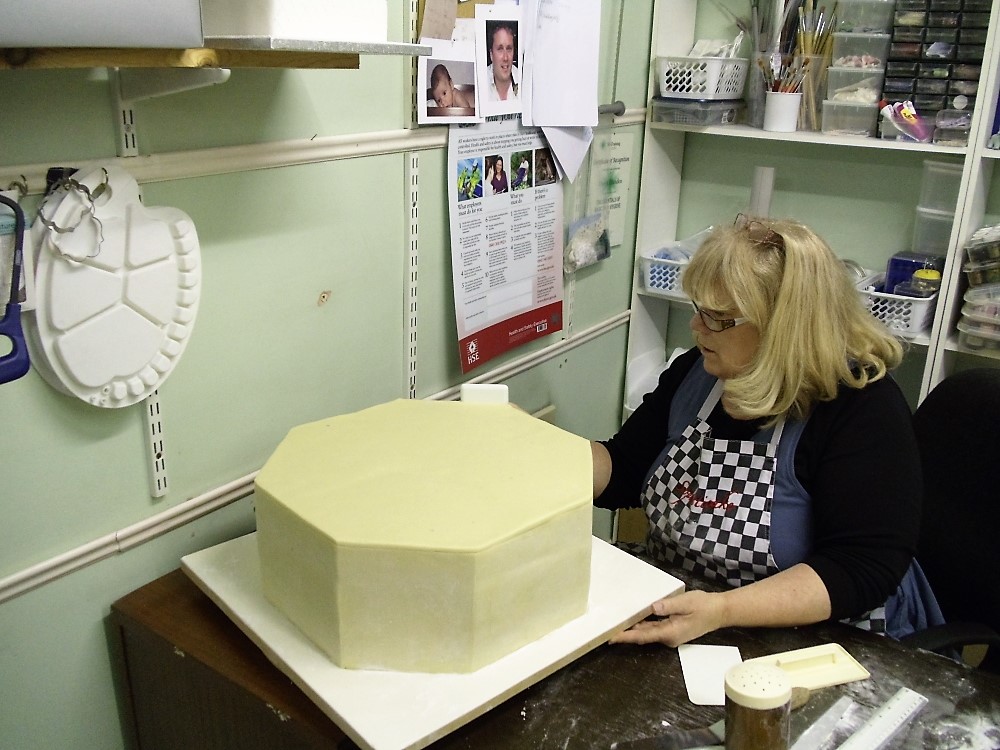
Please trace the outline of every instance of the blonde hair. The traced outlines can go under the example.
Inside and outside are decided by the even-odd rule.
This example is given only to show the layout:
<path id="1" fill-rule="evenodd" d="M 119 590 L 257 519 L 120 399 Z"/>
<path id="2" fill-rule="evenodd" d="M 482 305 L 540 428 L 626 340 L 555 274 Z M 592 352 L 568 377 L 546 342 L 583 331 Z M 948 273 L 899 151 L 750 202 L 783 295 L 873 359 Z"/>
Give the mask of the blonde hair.
<path id="1" fill-rule="evenodd" d="M 713 231 L 693 256 L 681 279 L 685 293 L 707 309 L 736 310 L 760 331 L 760 345 L 745 371 L 725 382 L 724 390 L 727 406 L 734 415 L 744 419 L 766 418 L 771 424 L 784 414 L 803 419 L 817 402 L 834 399 L 841 383 L 856 389 L 882 378 L 902 361 L 903 349 L 899 340 L 865 308 L 846 269 L 826 243 L 809 228 L 792 220 L 749 219 Z"/>

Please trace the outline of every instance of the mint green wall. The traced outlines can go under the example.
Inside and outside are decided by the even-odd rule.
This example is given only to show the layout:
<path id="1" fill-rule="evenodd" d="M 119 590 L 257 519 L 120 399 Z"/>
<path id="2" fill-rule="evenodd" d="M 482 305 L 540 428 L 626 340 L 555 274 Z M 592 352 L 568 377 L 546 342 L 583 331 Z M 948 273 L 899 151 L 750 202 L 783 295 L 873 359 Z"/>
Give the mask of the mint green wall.
<path id="1" fill-rule="evenodd" d="M 160 392 L 171 489 L 165 498 L 150 498 L 141 409 L 100 410 L 51 390 L 35 372 L 0 388 L 0 579 L 170 508 L 257 469 L 291 425 L 406 395 L 406 347 L 404 321 L 408 212 L 403 153 L 144 184 L 145 204 L 179 207 L 194 219 L 201 244 L 204 288 L 190 346 Z M 108 750 L 124 745 L 107 645 L 106 620 L 112 601 L 177 566 L 182 555 L 253 530 L 252 499 L 245 499 L 182 528 L 0 604 L 0 747 L 22 750 L 61 748 Z M 410 57 L 363 57 L 360 71 L 236 70 L 225 84 L 137 103 L 140 153 L 152 154 L 408 128 Z M 4 165 L 65 165 L 115 157 L 115 135 L 107 74 L 104 70 L 0 71 L 0 172 Z M 557 424 L 588 437 L 607 436 L 619 419 L 627 328 L 623 326 L 509 380 L 513 399 L 531 411 L 552 403 Z M 445 148 L 420 152 L 418 397 L 459 384 L 444 185 Z M 606 0 L 603 4 L 600 102 L 622 99 L 630 108 L 644 107 L 652 0 L 629 0 L 625 10 L 618 80 L 613 77 L 621 0 Z M 643 126 L 631 125 L 635 146 L 625 240 L 608 261 L 577 273 L 571 326 L 577 331 L 628 309 Z M 390 39 L 407 39 L 409 2 L 390 0 Z M 509 354 L 500 363 L 551 343 L 554 336 Z M 324 290 L 332 290 L 328 303 L 316 305 Z"/>

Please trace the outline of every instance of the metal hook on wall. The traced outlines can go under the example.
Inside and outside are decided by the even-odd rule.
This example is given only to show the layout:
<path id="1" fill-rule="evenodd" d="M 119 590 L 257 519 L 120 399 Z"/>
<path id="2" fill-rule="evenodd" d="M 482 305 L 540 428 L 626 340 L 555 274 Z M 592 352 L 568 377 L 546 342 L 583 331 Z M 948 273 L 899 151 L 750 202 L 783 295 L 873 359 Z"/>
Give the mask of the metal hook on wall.
<path id="1" fill-rule="evenodd" d="M 28 188 L 27 179 L 22 173 L 19 179 L 12 180 L 8 185 L 6 191 L 17 190 L 19 194 L 19 199 L 23 199 L 27 195 L 29 190 Z"/>

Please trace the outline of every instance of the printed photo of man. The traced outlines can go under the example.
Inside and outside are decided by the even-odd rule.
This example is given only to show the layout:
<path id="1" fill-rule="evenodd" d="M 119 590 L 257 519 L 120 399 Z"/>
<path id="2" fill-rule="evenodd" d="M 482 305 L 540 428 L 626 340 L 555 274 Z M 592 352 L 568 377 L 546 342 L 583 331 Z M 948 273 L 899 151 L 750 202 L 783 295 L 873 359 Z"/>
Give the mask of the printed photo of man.
<path id="1" fill-rule="evenodd" d="M 489 61 L 487 79 L 489 83 L 488 94 L 490 101 L 498 102 L 519 101 L 520 74 L 517 64 L 517 22 L 505 20 L 486 21 L 486 31 Z"/>

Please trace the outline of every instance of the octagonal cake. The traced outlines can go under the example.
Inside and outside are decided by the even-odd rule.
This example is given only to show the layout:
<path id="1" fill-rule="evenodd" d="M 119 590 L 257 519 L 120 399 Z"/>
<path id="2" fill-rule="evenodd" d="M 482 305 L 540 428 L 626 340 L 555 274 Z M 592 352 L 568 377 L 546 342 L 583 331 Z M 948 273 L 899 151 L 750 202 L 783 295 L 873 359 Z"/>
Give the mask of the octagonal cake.
<path id="1" fill-rule="evenodd" d="M 592 469 L 589 442 L 504 404 L 399 400 L 291 429 L 256 478 L 257 533 L 263 590 L 267 598 L 341 667 L 426 672 L 473 672 L 585 613 L 590 581 Z"/>

